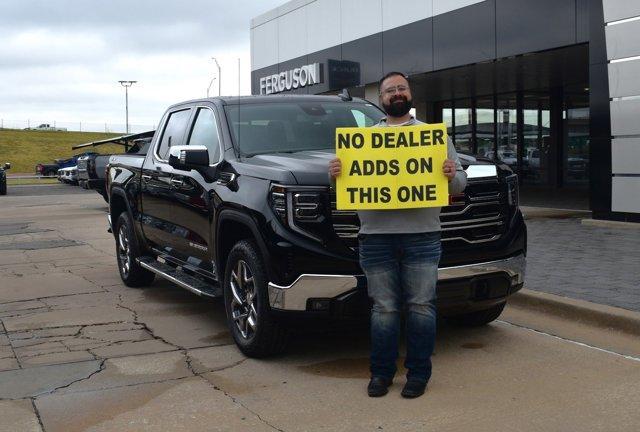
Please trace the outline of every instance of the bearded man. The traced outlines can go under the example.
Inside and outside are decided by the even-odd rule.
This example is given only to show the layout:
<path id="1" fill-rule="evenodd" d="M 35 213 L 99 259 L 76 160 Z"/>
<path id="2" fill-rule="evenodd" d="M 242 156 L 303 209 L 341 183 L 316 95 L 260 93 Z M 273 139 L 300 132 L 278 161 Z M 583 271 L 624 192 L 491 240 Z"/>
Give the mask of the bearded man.
<path id="1" fill-rule="evenodd" d="M 372 301 L 370 365 L 371 378 L 367 390 L 370 397 L 384 396 L 392 383 L 396 370 L 402 310 L 406 310 L 406 341 L 407 351 L 404 365 L 407 370 L 407 379 L 401 394 L 405 398 L 414 398 L 423 395 L 432 372 L 431 356 L 434 348 L 436 331 L 436 288 L 439 262 L 441 254 L 440 207 L 434 208 L 399 209 L 358 211 L 361 227 L 358 235 L 360 265 L 366 277 L 368 294 Z M 412 98 L 407 76 L 399 72 L 389 72 L 379 82 L 379 100 L 387 115 L 376 127 L 398 127 L 424 124 L 411 116 Z M 461 193 L 466 187 L 466 176 L 450 139 L 448 139 L 448 154 L 442 168 L 449 182 L 449 194 Z M 336 158 L 329 163 L 329 176 L 334 179 L 341 175 L 342 167 L 340 160 Z"/>

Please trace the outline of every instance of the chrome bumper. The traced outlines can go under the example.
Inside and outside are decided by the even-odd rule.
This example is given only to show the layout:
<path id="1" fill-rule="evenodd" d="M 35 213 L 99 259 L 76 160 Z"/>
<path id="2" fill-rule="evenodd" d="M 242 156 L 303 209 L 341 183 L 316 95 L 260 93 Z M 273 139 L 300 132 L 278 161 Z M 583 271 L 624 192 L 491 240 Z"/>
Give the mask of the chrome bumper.
<path id="1" fill-rule="evenodd" d="M 307 300 L 313 298 L 333 298 L 338 297 L 358 287 L 358 276 L 348 275 L 302 274 L 291 285 L 283 286 L 272 283 L 268 283 L 268 291 L 270 306 L 275 309 L 293 311 L 305 311 L 307 307 Z M 507 273 L 510 277 L 512 286 L 523 284 L 527 262 L 523 254 L 518 256 L 502 260 L 459 266 L 440 268 L 438 272 L 438 281 L 466 278 L 470 278 L 481 275 L 496 273 Z"/>

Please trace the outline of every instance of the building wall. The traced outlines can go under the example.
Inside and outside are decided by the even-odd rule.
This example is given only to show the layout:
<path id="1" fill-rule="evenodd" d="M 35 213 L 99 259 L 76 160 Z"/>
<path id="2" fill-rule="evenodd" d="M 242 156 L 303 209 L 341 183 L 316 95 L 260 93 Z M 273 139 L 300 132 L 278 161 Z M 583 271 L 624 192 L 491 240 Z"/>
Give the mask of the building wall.
<path id="1" fill-rule="evenodd" d="M 587 0 L 293 0 L 252 20 L 251 26 L 252 92 L 257 95 L 260 91 L 259 78 L 283 72 L 302 65 L 317 62 L 323 63 L 325 73 L 329 71 L 328 59 L 353 62 L 359 65 L 358 86 L 374 83 L 386 72 L 397 69 L 409 74 L 427 72 L 493 60 L 510 56 L 571 45 L 589 41 Z M 297 89 L 302 93 L 319 93 L 340 89 L 333 88 L 326 82 L 310 88 Z"/>
<path id="2" fill-rule="evenodd" d="M 377 96 L 376 81 L 386 72 L 397 69 L 413 76 L 472 64 L 475 71 L 491 71 L 496 60 L 589 42 L 590 132 L 590 199 L 594 218 L 640 221 L 640 87 L 640 51 L 640 20 L 620 21 L 640 16 L 640 1 L 620 0 L 294 0 L 251 20 L 252 93 L 260 94 L 260 78 L 318 62 L 323 65 L 324 82 L 290 92 L 315 94 L 338 90 L 344 87 L 361 87 L 366 96 L 374 100 Z M 342 86 L 344 80 L 329 80 L 334 71 L 351 70 L 354 82 Z M 512 73 L 504 79 L 515 79 Z"/>
<path id="3" fill-rule="evenodd" d="M 640 2 L 624 0 L 603 0 L 604 22 L 605 27 L 610 108 L 611 134 L 611 159 L 612 187 L 611 208 L 613 212 L 640 213 L 640 79 L 640 21 Z M 628 20 L 632 18 L 639 18 L 635 20 Z"/>

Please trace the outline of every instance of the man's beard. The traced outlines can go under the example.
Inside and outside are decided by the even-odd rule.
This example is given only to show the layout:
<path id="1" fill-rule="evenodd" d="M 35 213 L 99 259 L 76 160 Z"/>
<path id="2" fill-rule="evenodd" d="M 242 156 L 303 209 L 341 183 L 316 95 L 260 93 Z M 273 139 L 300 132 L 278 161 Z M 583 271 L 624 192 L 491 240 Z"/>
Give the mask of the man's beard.
<path id="1" fill-rule="evenodd" d="M 404 95 L 398 95 L 391 100 L 389 104 L 383 104 L 383 109 L 389 116 L 394 117 L 402 117 L 408 113 L 412 107 L 412 100 L 408 100 Z M 397 102 L 401 100 L 403 102 Z"/>

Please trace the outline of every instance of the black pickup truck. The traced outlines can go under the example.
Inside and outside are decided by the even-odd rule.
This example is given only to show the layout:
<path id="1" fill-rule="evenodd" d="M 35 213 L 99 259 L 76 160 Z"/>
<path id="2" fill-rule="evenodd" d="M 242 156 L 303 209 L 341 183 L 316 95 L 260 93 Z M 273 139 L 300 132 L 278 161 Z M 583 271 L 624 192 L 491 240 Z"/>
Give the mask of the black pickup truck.
<path id="1" fill-rule="evenodd" d="M 111 154 L 105 154 L 91 153 L 84 156 L 79 157 L 77 161 L 78 181 L 79 186 L 85 189 L 92 189 L 99 193 L 108 203 L 108 195 L 105 188 L 105 180 L 106 170 Z M 73 146 L 72 149 L 75 150 L 90 147 L 95 147 L 107 144 L 117 144 L 123 146 L 125 153 L 141 155 L 145 155 L 155 131 L 147 131 L 147 132 L 125 135 L 103 140 Z"/>
<path id="2" fill-rule="evenodd" d="M 335 128 L 375 125 L 385 114 L 372 103 L 344 95 L 336 96 L 257 96 L 195 100 L 171 106 L 163 117 L 146 156 L 111 156 L 107 180 L 110 203 L 109 224 L 115 236 L 118 268 L 125 284 L 133 287 L 149 285 L 157 274 L 203 297 L 223 297 L 229 326 L 237 346 L 248 356 L 261 357 L 283 350 L 291 326 L 309 317 L 327 319 L 356 317 L 368 312 L 366 281 L 359 266 L 357 235 L 360 223 L 355 212 L 335 210 L 335 195 L 328 178 L 328 162 L 334 155 Z M 525 279 L 526 229 L 518 204 L 518 179 L 507 166 L 461 155 L 469 179 L 465 194 L 450 196 L 450 203 L 441 213 L 443 250 L 438 277 L 437 303 L 440 314 L 467 325 L 483 325 L 499 317 L 508 296 L 520 289 Z"/>

